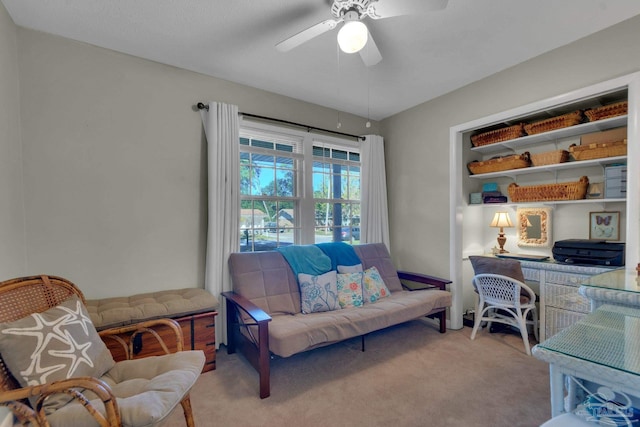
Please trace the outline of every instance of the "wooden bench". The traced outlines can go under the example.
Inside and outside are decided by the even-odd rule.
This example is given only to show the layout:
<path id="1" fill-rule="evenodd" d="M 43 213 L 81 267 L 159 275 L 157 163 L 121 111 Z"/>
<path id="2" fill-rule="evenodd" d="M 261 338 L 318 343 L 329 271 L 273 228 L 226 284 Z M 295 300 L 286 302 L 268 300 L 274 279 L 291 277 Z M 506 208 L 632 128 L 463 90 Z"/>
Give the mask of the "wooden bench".
<path id="1" fill-rule="evenodd" d="M 206 361 L 202 372 L 216 369 L 215 322 L 218 306 L 218 300 L 206 290 L 198 288 L 186 288 L 158 292 L 138 294 L 127 297 L 122 297 L 87 300 L 86 305 L 92 321 L 98 331 L 109 328 L 123 326 L 133 323 L 159 318 L 172 318 L 180 324 L 183 333 L 185 349 L 202 350 L 205 354 Z M 158 342 L 146 333 L 133 341 L 133 352 L 136 357 L 142 357 L 164 354 Z M 115 360 L 124 360 L 126 357 L 121 345 L 113 339 L 104 342 L 111 351 Z M 170 336 L 169 328 L 157 330 L 161 337 Z M 125 335 L 123 339 L 128 340 Z"/>

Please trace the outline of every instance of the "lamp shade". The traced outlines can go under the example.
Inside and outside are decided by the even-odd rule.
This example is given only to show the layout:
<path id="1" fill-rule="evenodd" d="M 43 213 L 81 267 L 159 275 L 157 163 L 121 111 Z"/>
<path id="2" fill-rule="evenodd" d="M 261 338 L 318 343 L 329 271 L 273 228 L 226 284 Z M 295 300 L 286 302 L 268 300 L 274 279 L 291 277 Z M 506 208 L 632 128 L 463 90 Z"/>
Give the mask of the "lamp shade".
<path id="1" fill-rule="evenodd" d="M 496 212 L 490 225 L 490 227 L 513 227 L 513 225 L 509 217 L 508 212 Z"/>
<path id="2" fill-rule="evenodd" d="M 368 38 L 368 30 L 365 24 L 360 21 L 347 21 L 338 32 L 337 39 L 341 50 L 346 53 L 354 53 L 359 51 L 366 45 Z"/>

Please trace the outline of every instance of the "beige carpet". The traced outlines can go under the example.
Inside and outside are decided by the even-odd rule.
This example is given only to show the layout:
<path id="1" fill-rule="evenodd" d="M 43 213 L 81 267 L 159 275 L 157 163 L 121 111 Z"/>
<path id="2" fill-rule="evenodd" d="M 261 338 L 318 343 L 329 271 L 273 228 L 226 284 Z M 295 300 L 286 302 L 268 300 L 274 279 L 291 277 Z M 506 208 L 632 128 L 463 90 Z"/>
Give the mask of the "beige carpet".
<path id="1" fill-rule="evenodd" d="M 550 417 L 549 377 L 547 364 L 524 354 L 522 340 L 516 335 L 480 332 L 474 341 L 469 340 L 471 328 L 439 334 L 433 325 L 419 320 L 371 334 L 366 338 L 366 352 L 361 352 L 359 338 L 290 357 L 272 360 L 271 397 L 263 400 L 258 398 L 258 375 L 239 354 L 227 355 L 224 346 L 217 353 L 217 370 L 202 374 L 191 393 L 196 426 L 392 426 L 396 427 L 413 426 L 481 426 L 491 427 L 538 426 Z M 176 409 L 168 422 L 168 426 L 185 426 L 181 408 Z"/>

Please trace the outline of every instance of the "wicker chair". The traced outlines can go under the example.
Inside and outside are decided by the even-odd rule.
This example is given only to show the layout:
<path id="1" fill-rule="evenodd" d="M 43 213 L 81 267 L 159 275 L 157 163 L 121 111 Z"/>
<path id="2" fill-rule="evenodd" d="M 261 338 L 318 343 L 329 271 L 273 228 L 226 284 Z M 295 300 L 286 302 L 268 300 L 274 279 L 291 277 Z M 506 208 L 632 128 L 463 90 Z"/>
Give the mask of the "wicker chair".
<path id="1" fill-rule="evenodd" d="M 524 283 L 507 276 L 495 274 L 478 274 L 473 277 L 472 284 L 479 294 L 479 299 L 475 315 L 475 321 L 471 336 L 473 341 L 482 322 L 488 322 L 487 328 L 491 328 L 491 322 L 506 324 L 518 328 L 522 337 L 527 355 L 531 355 L 527 325 L 532 324 L 535 337 L 538 341 L 538 317 L 535 303 L 537 295 Z M 530 312 L 533 319 L 526 320 Z"/>
<path id="2" fill-rule="evenodd" d="M 148 332 L 155 337 L 166 355 L 118 362 L 102 378 L 86 377 L 74 377 L 38 385 L 21 386 L 5 364 L 6 354 L 0 354 L 0 404 L 9 407 L 21 425 L 54 426 L 83 426 L 87 425 L 114 426 L 136 426 L 146 417 L 154 418 L 152 422 L 144 421 L 145 426 L 162 422 L 178 403 L 182 404 L 187 426 L 194 426 L 189 392 L 201 372 L 204 362 L 204 356 L 201 351 L 183 351 L 183 341 L 182 332 L 177 322 L 170 319 L 158 319 L 124 327 L 105 330 L 98 333 L 102 341 L 112 339 L 121 344 L 128 358 L 133 359 L 133 342 L 135 337 Z M 81 291 L 72 283 L 60 277 L 42 275 L 12 279 L 0 283 L 0 323 L 14 322 L 36 313 L 42 313 L 60 305 L 64 301 L 75 296 L 84 304 L 85 300 Z M 175 342 L 168 344 L 176 350 L 172 353 L 158 333 L 151 329 L 158 326 L 171 328 L 175 334 Z M 59 397 L 63 393 L 70 401 L 54 411 L 54 416 L 45 404 L 52 396 Z M 138 395 L 131 395 L 133 389 L 131 384 L 136 384 Z M 126 375 L 132 375 L 134 381 L 127 381 Z M 147 406 L 154 408 L 154 413 L 150 415 Z M 153 380 L 159 375 L 164 375 L 161 380 Z M 16 340 L 26 338 L 10 337 Z M 69 414 L 70 418 L 60 418 Z"/>

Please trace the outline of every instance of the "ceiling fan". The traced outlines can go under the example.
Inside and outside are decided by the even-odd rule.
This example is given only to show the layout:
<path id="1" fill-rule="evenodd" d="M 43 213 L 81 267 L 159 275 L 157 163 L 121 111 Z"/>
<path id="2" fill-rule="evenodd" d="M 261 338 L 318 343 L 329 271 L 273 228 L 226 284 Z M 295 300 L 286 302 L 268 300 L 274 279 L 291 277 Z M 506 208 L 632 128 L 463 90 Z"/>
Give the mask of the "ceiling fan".
<path id="1" fill-rule="evenodd" d="M 417 14 L 430 11 L 442 10 L 447 6 L 448 0 L 334 0 L 331 6 L 331 14 L 334 18 L 325 20 L 306 29 L 292 36 L 277 44 L 276 47 L 279 51 L 286 52 L 328 31 L 335 29 L 340 23 L 345 22 L 338 34 L 338 40 L 341 50 L 347 53 L 359 52 L 366 66 L 372 66 L 381 61 L 382 57 L 368 29 L 362 20 L 367 17 L 374 20 L 404 15 Z"/>

